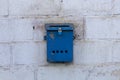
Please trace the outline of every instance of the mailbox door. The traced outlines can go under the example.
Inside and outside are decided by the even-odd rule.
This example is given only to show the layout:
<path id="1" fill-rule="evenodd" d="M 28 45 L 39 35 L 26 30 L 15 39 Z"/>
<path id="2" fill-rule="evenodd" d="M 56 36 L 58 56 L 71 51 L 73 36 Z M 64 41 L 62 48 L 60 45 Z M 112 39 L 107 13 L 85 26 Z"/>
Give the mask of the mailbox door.
<path id="1" fill-rule="evenodd" d="M 73 31 L 71 30 L 63 30 L 61 35 L 59 35 L 57 30 L 49 30 L 47 33 L 47 58 L 48 62 L 71 62 L 73 59 Z"/>

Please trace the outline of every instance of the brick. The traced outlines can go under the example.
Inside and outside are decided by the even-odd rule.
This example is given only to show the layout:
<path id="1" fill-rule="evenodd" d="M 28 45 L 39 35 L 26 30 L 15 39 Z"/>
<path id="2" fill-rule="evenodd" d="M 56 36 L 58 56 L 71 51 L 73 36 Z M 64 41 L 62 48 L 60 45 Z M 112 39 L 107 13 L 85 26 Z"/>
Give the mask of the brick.
<path id="1" fill-rule="evenodd" d="M 8 27 L 8 20 L 6 19 L 1 19 L 0 22 L 0 42 L 10 42 L 12 39 L 12 29 L 9 25 Z"/>
<path id="2" fill-rule="evenodd" d="M 44 21 L 46 20 L 42 19 L 37 19 L 33 21 L 33 28 L 34 26 L 33 35 L 33 39 L 36 41 L 43 41 L 44 40 L 45 32 L 45 22 Z"/>
<path id="3" fill-rule="evenodd" d="M 113 54 L 112 58 L 113 62 L 120 62 L 119 51 L 120 53 L 120 42 L 114 42 L 113 47 L 112 51 L 113 49 L 113 53 L 112 56 Z"/>
<path id="4" fill-rule="evenodd" d="M 61 65 L 63 66 L 60 65 L 58 66 L 51 66 L 43 67 L 39 67 L 37 74 L 38 76 L 37 75 L 37 80 L 45 80 L 50 79 L 48 80 L 53 80 L 53 78 L 56 80 L 56 79 L 65 80 L 69 80 L 67 79 L 72 80 L 80 80 L 78 79 L 86 80 L 86 76 L 88 75 L 88 71 L 92 69 L 88 68 L 78 67 L 65 66 Z"/>
<path id="5" fill-rule="evenodd" d="M 120 17 L 115 18 L 117 17 L 113 18 L 112 17 L 112 22 L 111 26 L 114 27 L 112 30 L 114 33 L 114 37 L 112 38 L 119 39 L 120 39 L 120 33 L 119 29 L 120 29 L 119 25 L 120 21 Z"/>
<path id="6" fill-rule="evenodd" d="M 13 80 L 13 76 L 9 69 L 2 69 L 1 67 L 0 72 L 0 78 L 3 80 Z"/>
<path id="7" fill-rule="evenodd" d="M 31 42 L 27 42 L 25 43 L 14 43 L 13 46 L 13 63 L 15 64 L 19 64 L 32 65 L 33 64 L 38 65 L 42 65 L 46 63 L 46 57 L 45 50 L 45 46 L 44 42 L 40 43 L 36 42 L 37 43 Z"/>
<path id="8" fill-rule="evenodd" d="M 16 66 L 12 68 L 11 71 L 13 74 L 12 75 L 14 79 L 12 80 L 35 80 L 34 77 L 34 72 L 30 67 L 22 66 L 23 67 L 19 66 Z"/>
<path id="9" fill-rule="evenodd" d="M 8 15 L 8 0 L 0 0 L 0 16 L 3 16 Z"/>
<path id="10" fill-rule="evenodd" d="M 120 1 L 118 0 L 114 0 L 112 6 L 113 4 L 113 6 L 112 10 L 113 14 L 120 14 L 120 4 L 119 6 Z"/>
<path id="11" fill-rule="evenodd" d="M 19 66 L 15 66 L 9 69 L 10 68 L 0 68 L 0 78 L 3 80 L 34 80 L 34 72 L 30 67 L 22 66 L 24 67 Z"/>
<path id="12" fill-rule="evenodd" d="M 39 67 L 39 68 L 37 72 L 37 80 L 48 80 L 46 79 L 52 80 L 54 77 L 54 79 L 58 79 L 59 78 L 61 80 L 67 80 L 65 79 L 74 80 L 80 80 L 78 79 L 87 80 L 89 79 L 90 80 L 96 79 L 94 80 L 102 80 L 100 79 L 105 80 L 107 79 L 112 80 L 119 80 L 120 76 L 119 78 L 120 68 L 119 70 L 120 65 L 119 64 L 117 65 L 118 64 L 108 65 L 101 64 L 101 65 L 94 67 L 96 66 L 91 67 L 85 66 L 77 67 L 79 66 L 74 66 L 66 65 L 68 66 L 64 65 L 51 66 Z"/>
<path id="13" fill-rule="evenodd" d="M 114 17 L 88 17 L 90 18 L 86 18 L 86 26 L 85 30 L 86 30 L 85 34 L 85 38 L 90 39 L 119 39 L 120 37 L 120 30 L 119 32 L 120 27 L 119 26 L 120 20 L 119 16 L 118 18 Z"/>
<path id="14" fill-rule="evenodd" d="M 9 44 L 8 44 L 0 44 L 0 66 L 9 66 L 10 64 L 10 58 L 11 54 L 10 51 L 11 53 L 10 46 Z"/>
<path id="15" fill-rule="evenodd" d="M 17 16 L 31 16 L 36 15 L 34 16 L 39 15 L 54 15 L 58 14 L 58 12 L 60 8 L 60 2 L 59 4 L 60 0 L 43 0 L 45 1 L 41 0 L 34 0 L 36 1 L 31 0 L 27 1 L 29 0 L 16 0 L 18 1 L 14 0 L 10 0 L 9 3 L 10 6 L 9 7 L 10 13 L 9 11 L 10 15 L 14 16 L 12 15 Z"/>
<path id="16" fill-rule="evenodd" d="M 10 20 L 6 19 L 1 19 L 0 22 L 0 26 L 1 24 L 0 29 L 0 42 L 4 42 L 19 41 L 32 40 L 33 38 L 33 28 L 32 21 L 31 20 L 23 19 L 8 19 Z"/>
<path id="17" fill-rule="evenodd" d="M 106 41 L 78 41 L 74 42 L 74 64 L 96 64 L 107 63 L 112 61 L 112 42 Z"/>
<path id="18" fill-rule="evenodd" d="M 90 76 L 87 78 L 90 80 L 94 80 L 92 79 L 99 80 L 107 80 L 105 79 L 110 80 L 119 80 L 120 76 L 119 78 L 120 71 L 119 67 L 120 67 L 119 65 L 110 65 L 106 66 L 102 65 L 99 67 L 97 67 L 93 69 L 90 73 Z"/>
<path id="19" fill-rule="evenodd" d="M 63 0 L 62 9 L 61 14 L 64 15 L 104 15 L 111 14 L 111 10 L 112 6 L 110 5 L 112 4 L 111 1 L 113 0 L 99 0 L 101 1 L 96 0 L 92 1 L 94 0 L 73 0 L 75 1 L 71 0 L 67 1 L 69 0 Z"/>
<path id="20" fill-rule="evenodd" d="M 10 19 L 9 24 L 12 29 L 11 33 L 12 31 L 12 41 L 19 41 L 32 40 L 33 38 L 33 27 L 32 29 L 33 26 L 31 20 L 27 19 Z"/>

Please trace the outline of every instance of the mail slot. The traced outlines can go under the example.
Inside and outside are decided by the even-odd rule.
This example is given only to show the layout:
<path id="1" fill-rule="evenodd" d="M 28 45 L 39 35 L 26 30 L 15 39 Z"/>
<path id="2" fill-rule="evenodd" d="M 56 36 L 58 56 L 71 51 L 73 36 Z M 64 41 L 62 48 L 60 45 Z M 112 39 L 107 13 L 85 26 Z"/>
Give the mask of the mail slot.
<path id="1" fill-rule="evenodd" d="M 72 62 L 73 60 L 73 24 L 67 23 L 61 24 L 57 24 L 53 23 L 55 24 L 46 24 L 45 26 L 46 30 L 46 34 L 45 39 L 47 43 L 47 61 L 50 62 Z"/>

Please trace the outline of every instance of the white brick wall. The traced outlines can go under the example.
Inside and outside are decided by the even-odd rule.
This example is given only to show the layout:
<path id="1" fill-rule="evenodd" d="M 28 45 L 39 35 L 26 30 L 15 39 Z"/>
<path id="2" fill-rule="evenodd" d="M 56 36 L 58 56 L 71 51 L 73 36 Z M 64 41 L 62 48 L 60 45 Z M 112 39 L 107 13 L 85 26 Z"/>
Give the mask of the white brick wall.
<path id="1" fill-rule="evenodd" d="M 120 22 L 120 18 L 118 17 L 119 18 L 113 17 L 87 17 L 86 20 L 86 29 L 85 27 L 86 33 L 86 38 L 90 39 L 88 38 L 99 39 L 120 39 L 120 30 L 119 32 L 120 27 L 119 26 Z"/>
<path id="2" fill-rule="evenodd" d="M 111 62 L 112 60 L 112 45 L 113 43 L 109 41 L 75 41 L 74 44 L 75 42 L 74 47 L 74 63 L 77 64 L 97 64 Z"/>
<path id="3" fill-rule="evenodd" d="M 0 0 L 0 16 L 4 16 L 8 15 L 8 0 Z"/>
<path id="4" fill-rule="evenodd" d="M 32 40 L 33 38 L 33 30 L 32 25 L 30 20 L 24 19 L 10 19 L 9 24 L 10 28 L 12 28 L 12 41 L 21 41 Z"/>
<path id="5" fill-rule="evenodd" d="M 12 28 L 8 25 L 8 21 L 10 20 L 5 19 L 1 19 L 0 22 L 0 42 L 10 42 L 12 39 Z"/>
<path id="6" fill-rule="evenodd" d="M 16 0 L 18 1 L 14 0 L 9 0 L 9 2 L 10 8 L 9 6 L 10 10 L 9 8 L 10 12 L 9 10 L 10 15 L 15 16 L 27 16 L 42 15 L 57 15 L 60 8 L 60 0 L 51 0 L 53 1 L 49 0 L 43 0 L 45 1 L 41 0 L 34 0 L 36 1 L 31 0 L 27 1 L 29 0 Z"/>
<path id="7" fill-rule="evenodd" d="M 7 68 L 3 69 L 5 68 L 1 68 L 0 71 L 0 78 L 3 80 L 13 80 L 13 76 L 9 69 Z"/>
<path id="8" fill-rule="evenodd" d="M 55 79 L 60 80 L 112 80 L 120 80 L 120 57 L 119 53 L 120 53 L 119 47 L 120 41 L 120 13 L 119 0 L 0 0 L 0 80 L 51 80 Z M 46 41 L 44 41 L 45 29 L 45 23 L 74 23 L 74 33 L 75 37 L 74 44 L 74 51 L 73 55 L 74 59 L 72 63 L 48 63 L 46 57 Z"/>
<path id="9" fill-rule="evenodd" d="M 63 0 L 62 11 L 62 13 L 60 14 L 67 15 L 102 15 L 111 14 L 111 8 L 112 8 L 111 4 L 112 0 L 99 0 L 101 1 L 95 0 L 68 0 L 70 1 L 66 0 Z"/>
<path id="10" fill-rule="evenodd" d="M 1 68 L 0 71 L 0 76 L 1 80 L 22 80 L 20 79 L 25 80 L 34 80 L 35 78 L 34 77 L 34 73 L 31 68 L 27 67 L 15 66 L 17 67 L 11 68 L 13 69 L 5 68 Z"/>
<path id="11" fill-rule="evenodd" d="M 11 55 L 10 51 L 11 53 L 10 46 L 9 44 L 0 44 L 0 66 L 9 66 L 10 64 L 10 56 L 11 58 L 10 54 Z"/>
<path id="12" fill-rule="evenodd" d="M 51 80 L 55 79 L 66 80 L 70 79 L 68 80 L 79 80 L 80 79 L 85 80 L 87 75 L 88 75 L 88 71 L 86 71 L 91 69 L 89 69 L 85 68 L 87 69 L 85 72 L 84 70 L 86 69 L 84 68 L 80 67 L 82 68 L 78 67 L 74 67 L 66 66 L 67 67 L 61 66 L 54 66 L 56 67 L 52 66 L 53 67 L 49 66 L 47 67 L 41 67 L 39 68 L 37 73 L 38 77 L 36 78 L 39 80 Z"/>
<path id="13" fill-rule="evenodd" d="M 120 4 L 119 6 L 120 1 L 119 0 L 115 0 L 117 1 L 114 1 L 112 5 L 113 5 L 113 14 L 117 14 L 116 15 L 118 14 L 119 16 L 120 12 Z"/>
<path id="14" fill-rule="evenodd" d="M 113 54 L 112 58 L 113 62 L 119 62 L 120 60 L 119 54 L 120 56 L 119 51 L 120 53 L 120 45 L 119 40 L 117 43 L 116 41 L 113 45 L 113 52 L 112 56 Z"/>
<path id="15" fill-rule="evenodd" d="M 98 80 L 102 80 L 100 79 L 105 80 L 107 79 L 108 80 L 119 80 L 120 79 L 119 75 L 118 77 L 120 71 L 119 70 L 119 64 L 118 66 L 116 65 L 112 66 L 114 65 L 106 65 L 108 66 L 97 67 L 93 69 L 95 70 L 93 70 L 88 78 L 90 80 L 94 80 L 92 79 Z"/>
<path id="16" fill-rule="evenodd" d="M 15 66 L 17 67 L 13 67 L 11 70 L 12 76 L 13 76 L 13 80 L 34 80 L 35 79 L 34 76 L 34 70 L 33 72 L 32 68 L 25 66 L 24 67 L 20 66 Z"/>
<path id="17" fill-rule="evenodd" d="M 24 43 L 14 43 L 13 46 L 13 63 L 16 64 L 26 64 L 27 65 L 36 64 L 40 65 L 45 64 L 46 58 L 46 57 L 45 54 L 46 56 L 45 52 L 46 54 L 45 50 L 46 52 L 45 47 L 45 43 L 44 42 L 38 43 L 40 42 L 24 42 L 26 43 L 22 42 Z"/>

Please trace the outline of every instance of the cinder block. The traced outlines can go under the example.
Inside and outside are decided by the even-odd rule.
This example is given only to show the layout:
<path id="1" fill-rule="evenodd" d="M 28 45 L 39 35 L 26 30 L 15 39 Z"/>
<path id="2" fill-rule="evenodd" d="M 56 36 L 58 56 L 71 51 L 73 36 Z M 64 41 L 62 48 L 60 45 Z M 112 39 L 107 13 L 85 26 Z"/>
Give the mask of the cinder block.
<path id="1" fill-rule="evenodd" d="M 11 80 L 35 80 L 34 76 L 34 72 L 30 67 L 22 66 L 16 66 L 12 68 L 11 71 L 12 75 L 14 79 Z"/>
<path id="2" fill-rule="evenodd" d="M 72 66 L 73 67 L 69 66 L 59 66 L 61 65 L 57 66 L 52 66 L 40 67 L 37 73 L 37 80 L 48 80 L 46 79 L 52 80 L 54 77 L 54 79 L 67 80 L 65 79 L 74 80 L 81 80 L 79 79 L 84 80 L 107 80 L 105 79 L 110 80 L 119 80 L 120 76 L 119 77 L 120 69 L 120 65 L 118 64 L 110 64 L 106 65 L 102 64 L 98 66 L 91 66 L 93 67 L 85 66 L 80 67 L 76 66 L 78 67 Z"/>
<path id="3" fill-rule="evenodd" d="M 92 69 L 90 68 L 76 67 L 66 66 L 62 66 L 58 65 L 60 66 L 52 66 L 40 67 L 37 73 L 37 80 L 54 80 L 52 79 L 58 80 L 56 79 L 63 80 L 81 80 L 79 79 L 83 80 L 86 80 L 86 76 L 87 76 L 89 72 L 88 71 Z"/>
<path id="4" fill-rule="evenodd" d="M 99 0 L 101 1 L 95 0 L 73 0 L 75 1 L 71 0 L 67 1 L 69 0 L 63 0 L 63 1 L 62 7 L 61 14 L 66 15 L 104 15 L 111 14 L 111 10 L 112 6 L 110 5 L 112 4 L 111 1 L 113 0 Z"/>
<path id="5" fill-rule="evenodd" d="M 31 0 L 27 1 L 29 0 L 16 0 L 18 1 L 14 0 L 9 0 L 9 6 L 10 4 L 9 9 L 10 13 L 9 11 L 10 16 L 29 16 L 44 15 L 57 15 L 60 8 L 60 0 L 43 0 L 45 1 L 41 0 L 33 0 L 35 1 Z"/>
<path id="6" fill-rule="evenodd" d="M 1 68 L 0 71 L 0 79 L 3 80 L 14 80 L 13 76 L 9 69 L 5 68 L 6 69 Z"/>
<path id="7" fill-rule="evenodd" d="M 8 15 L 8 0 L 0 0 L 0 16 L 3 16 Z"/>
<path id="8" fill-rule="evenodd" d="M 10 46 L 9 44 L 8 44 L 0 44 L 0 66 L 9 66 L 10 64 L 10 58 L 11 54 L 10 51 L 11 53 Z"/>
<path id="9" fill-rule="evenodd" d="M 118 41 L 119 42 L 114 42 L 113 47 L 112 51 L 113 49 L 113 53 L 112 56 L 113 54 L 112 58 L 113 62 L 120 62 L 120 56 L 119 58 L 120 54 L 119 55 L 120 51 L 120 42 Z"/>
<path id="10" fill-rule="evenodd" d="M 120 4 L 119 6 L 120 1 L 118 0 L 113 0 L 113 2 L 112 6 L 113 6 L 112 10 L 113 14 L 117 14 L 116 15 L 120 14 Z"/>
<path id="11" fill-rule="evenodd" d="M 74 44 L 74 64 L 96 64 L 107 63 L 112 61 L 112 42 L 106 41 L 75 41 Z"/>
<path id="12" fill-rule="evenodd" d="M 33 20 L 33 37 L 34 41 L 43 41 L 44 40 L 45 32 L 45 21 L 47 20 L 43 19 L 37 19 Z"/>
<path id="13" fill-rule="evenodd" d="M 119 80 L 120 78 L 119 73 L 120 75 L 120 65 L 107 65 L 109 66 L 100 65 L 100 67 L 96 67 L 92 70 L 87 78 L 90 80 L 94 80 L 92 79 L 97 80 L 107 80 L 105 79 L 110 80 Z"/>
<path id="14" fill-rule="evenodd" d="M 119 31 L 120 27 L 119 28 L 120 21 L 120 17 L 115 17 L 110 19 L 112 19 L 111 27 L 113 28 L 111 30 L 113 31 L 110 31 L 114 33 L 113 37 L 114 36 L 113 38 L 118 39 L 120 39 L 120 29 Z"/>
<path id="15" fill-rule="evenodd" d="M 45 48 L 46 50 L 44 42 L 39 43 L 37 42 L 33 43 L 35 42 L 27 42 L 25 43 L 14 43 L 13 46 L 13 63 L 16 64 L 21 64 L 30 65 L 34 64 L 37 65 L 41 65 L 46 64 L 46 55 L 45 52 L 46 54 L 45 50 L 46 52 Z"/>
<path id="16" fill-rule="evenodd" d="M 12 29 L 9 25 L 8 27 L 8 20 L 6 19 L 1 19 L 0 22 L 0 42 L 10 42 L 12 39 Z"/>
<path id="17" fill-rule="evenodd" d="M 29 67 L 24 66 L 22 67 L 18 66 L 20 67 L 17 66 L 12 67 L 11 69 L 7 68 L 0 68 L 0 79 L 3 80 L 35 80 L 34 77 L 34 71 Z"/>
<path id="18" fill-rule="evenodd" d="M 120 20 L 119 16 L 118 18 L 114 17 L 88 17 L 90 18 L 86 18 L 86 26 L 85 31 L 86 29 L 85 34 L 85 38 L 90 39 L 120 39 L 120 30 L 119 32 L 120 27 L 119 26 Z"/>
<path id="19" fill-rule="evenodd" d="M 12 31 L 12 41 L 21 41 L 32 40 L 33 38 L 33 28 L 32 21 L 28 19 L 10 19 L 9 24 L 10 28 L 12 28 L 11 33 Z"/>

